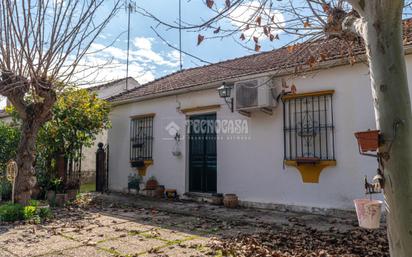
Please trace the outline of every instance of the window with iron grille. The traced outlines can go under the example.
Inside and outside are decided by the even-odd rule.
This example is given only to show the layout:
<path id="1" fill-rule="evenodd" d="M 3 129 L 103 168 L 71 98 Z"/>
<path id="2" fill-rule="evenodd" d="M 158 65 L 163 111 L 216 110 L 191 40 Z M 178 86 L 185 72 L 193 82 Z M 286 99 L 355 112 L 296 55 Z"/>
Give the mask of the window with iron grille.
<path id="1" fill-rule="evenodd" d="M 130 133 L 131 137 L 130 142 L 130 159 L 132 162 L 137 161 L 152 160 L 153 144 L 153 115 L 148 116 L 142 116 L 136 117 L 131 119 L 130 128 Z"/>
<path id="2" fill-rule="evenodd" d="M 334 90 L 329 91 L 324 91 L 305 94 L 287 95 L 283 97 L 284 139 L 284 159 L 305 162 L 313 162 L 325 160 L 335 160 L 334 139 L 333 106 L 332 98 Z"/>

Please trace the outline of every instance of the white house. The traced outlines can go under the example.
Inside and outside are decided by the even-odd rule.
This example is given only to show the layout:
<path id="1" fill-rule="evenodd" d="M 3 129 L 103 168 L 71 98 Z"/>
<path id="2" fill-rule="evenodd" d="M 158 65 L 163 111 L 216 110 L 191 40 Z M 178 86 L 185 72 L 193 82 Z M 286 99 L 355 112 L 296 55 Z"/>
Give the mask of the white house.
<path id="1" fill-rule="evenodd" d="M 360 61 L 353 65 L 348 64 L 347 49 L 334 41 L 325 46 L 332 48 L 327 57 L 323 56 L 315 66 L 307 61 L 313 51 L 309 49 L 300 52 L 298 56 L 285 48 L 176 72 L 109 99 L 113 106 L 110 116 L 112 123 L 108 138 L 110 147 L 109 166 L 109 186 L 112 191 L 123 191 L 127 189 L 128 175 L 136 171 L 136 166 L 145 167 L 147 172 L 146 177 L 155 176 L 159 182 L 167 188 L 176 189 L 179 195 L 189 192 L 201 195 L 212 193 L 236 193 L 244 206 L 307 208 L 312 210 L 353 209 L 353 199 L 364 196 L 364 176 L 371 178 L 376 174 L 377 159 L 360 155 L 354 132 L 375 128 L 375 121 L 368 67 Z M 232 86 L 231 97 L 225 99 L 219 96 L 217 89 L 223 85 Z M 408 66 L 409 78 L 412 78 L 412 57 L 407 45 L 405 58 Z M 295 94 L 280 95 L 285 84 L 298 90 Z M 363 49 L 359 48 L 355 51 L 358 61 L 362 58 Z"/>
<path id="2" fill-rule="evenodd" d="M 96 151 L 98 147 L 98 143 L 102 142 L 103 144 L 107 144 L 107 130 L 103 131 L 103 132 L 96 136 L 93 146 L 88 148 L 84 148 L 82 151 L 84 157 L 81 164 L 81 171 L 82 183 L 95 182 L 96 162 Z M 88 90 L 97 94 L 98 98 L 107 100 L 110 97 L 134 88 L 140 85 L 134 78 L 130 77 L 126 78 L 120 79 L 88 88 Z"/>

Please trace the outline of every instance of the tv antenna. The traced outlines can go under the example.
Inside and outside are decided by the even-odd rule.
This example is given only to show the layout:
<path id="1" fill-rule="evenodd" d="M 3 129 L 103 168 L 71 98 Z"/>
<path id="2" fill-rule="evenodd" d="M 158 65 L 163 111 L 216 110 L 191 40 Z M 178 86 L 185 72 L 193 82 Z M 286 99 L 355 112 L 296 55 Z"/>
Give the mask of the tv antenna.
<path id="1" fill-rule="evenodd" d="M 180 66 L 180 70 L 184 69 L 183 68 L 182 63 L 182 28 L 181 24 L 182 20 L 181 18 L 182 12 L 181 4 L 181 0 L 179 0 L 179 56 Z"/>
<path id="2" fill-rule="evenodd" d="M 126 91 L 128 90 L 128 86 L 129 68 L 129 64 L 130 46 L 130 41 L 131 21 L 131 13 L 137 11 L 136 2 L 131 0 L 126 0 L 125 3 L 125 9 L 128 15 L 128 19 L 127 36 L 127 51 L 126 70 Z"/>

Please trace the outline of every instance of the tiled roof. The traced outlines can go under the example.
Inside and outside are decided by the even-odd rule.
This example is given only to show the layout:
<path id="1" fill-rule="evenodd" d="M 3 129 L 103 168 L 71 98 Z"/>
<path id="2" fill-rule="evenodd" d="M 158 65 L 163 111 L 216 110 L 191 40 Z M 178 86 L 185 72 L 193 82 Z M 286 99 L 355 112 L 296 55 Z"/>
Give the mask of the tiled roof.
<path id="1" fill-rule="evenodd" d="M 86 88 L 89 90 L 92 91 L 98 90 L 102 88 L 109 87 L 118 83 L 126 80 L 127 79 L 133 79 L 133 77 L 130 77 L 130 76 L 126 78 L 122 78 L 120 79 L 114 80 L 110 82 L 98 85 Z"/>
<path id="2" fill-rule="evenodd" d="M 285 47 L 271 51 L 256 54 L 199 67 L 188 69 L 173 73 L 112 97 L 107 100 L 116 102 L 169 92 L 171 91 L 205 85 L 206 84 L 228 80 L 239 77 L 267 72 L 275 72 L 289 71 L 290 73 L 313 69 L 321 63 L 334 60 L 338 63 L 348 63 L 349 57 L 364 54 L 365 50 L 362 42 L 350 43 L 337 39 L 329 39 L 303 43 L 292 48 Z M 405 43 L 405 45 L 412 45 L 412 29 L 408 26 Z"/>

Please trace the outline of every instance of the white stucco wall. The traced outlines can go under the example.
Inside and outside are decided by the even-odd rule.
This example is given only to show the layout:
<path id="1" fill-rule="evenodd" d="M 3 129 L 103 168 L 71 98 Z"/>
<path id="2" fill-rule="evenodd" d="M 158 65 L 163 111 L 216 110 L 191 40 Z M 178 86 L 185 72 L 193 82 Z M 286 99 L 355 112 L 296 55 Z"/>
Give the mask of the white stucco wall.
<path id="1" fill-rule="evenodd" d="M 303 183 L 300 174 L 296 168 L 283 165 L 283 127 L 282 104 L 278 105 L 272 116 L 262 113 L 254 113 L 248 121 L 251 140 L 226 140 L 217 142 L 217 191 L 221 193 L 236 193 L 242 201 L 246 201 L 327 208 L 353 209 L 353 199 L 364 196 L 364 174 L 371 178 L 376 174 L 376 159 L 358 154 L 358 148 L 353 132 L 375 127 L 372 99 L 367 66 L 360 64 L 353 66 L 345 66 L 319 71 L 309 76 L 297 78 L 292 80 L 297 87 L 298 93 L 334 89 L 333 103 L 335 134 L 335 154 L 338 166 L 324 169 L 317 184 Z M 183 155 L 175 158 L 171 152 L 174 147 L 174 141 L 161 139 L 165 135 L 165 127 L 170 120 L 182 125 L 186 118 L 185 114 L 179 113 L 176 109 L 179 105 L 183 108 L 221 104 L 221 108 L 216 111 L 217 119 L 234 118 L 246 118 L 236 112 L 232 114 L 224 102 L 218 96 L 214 89 L 189 93 L 182 95 L 165 97 L 122 105 L 115 107 L 110 114 L 112 125 L 108 135 L 108 142 L 110 146 L 110 168 L 109 183 L 112 190 L 124 190 L 127 186 L 127 175 L 135 171 L 129 165 L 130 116 L 155 112 L 154 122 L 153 165 L 148 168 L 148 176 L 155 175 L 159 182 L 169 188 L 176 188 L 180 195 L 188 190 L 188 163 L 186 143 L 184 138 L 180 145 Z M 412 78 L 412 57 L 407 56 L 409 78 Z"/>
<path id="2" fill-rule="evenodd" d="M 107 135 L 109 131 L 105 130 L 96 136 L 96 140 L 94 142 L 93 146 L 89 147 L 83 149 L 82 170 L 82 176 L 88 178 L 88 182 L 92 182 L 94 180 L 93 176 L 95 176 L 96 164 L 96 153 L 98 146 L 97 146 L 100 142 L 106 145 L 107 143 Z M 106 99 L 110 97 L 118 94 L 126 90 L 126 82 L 123 80 L 109 86 L 104 86 L 96 90 L 95 91 L 98 97 L 102 99 Z M 128 88 L 129 90 L 138 86 L 140 86 L 136 80 L 132 78 L 128 78 Z"/>

